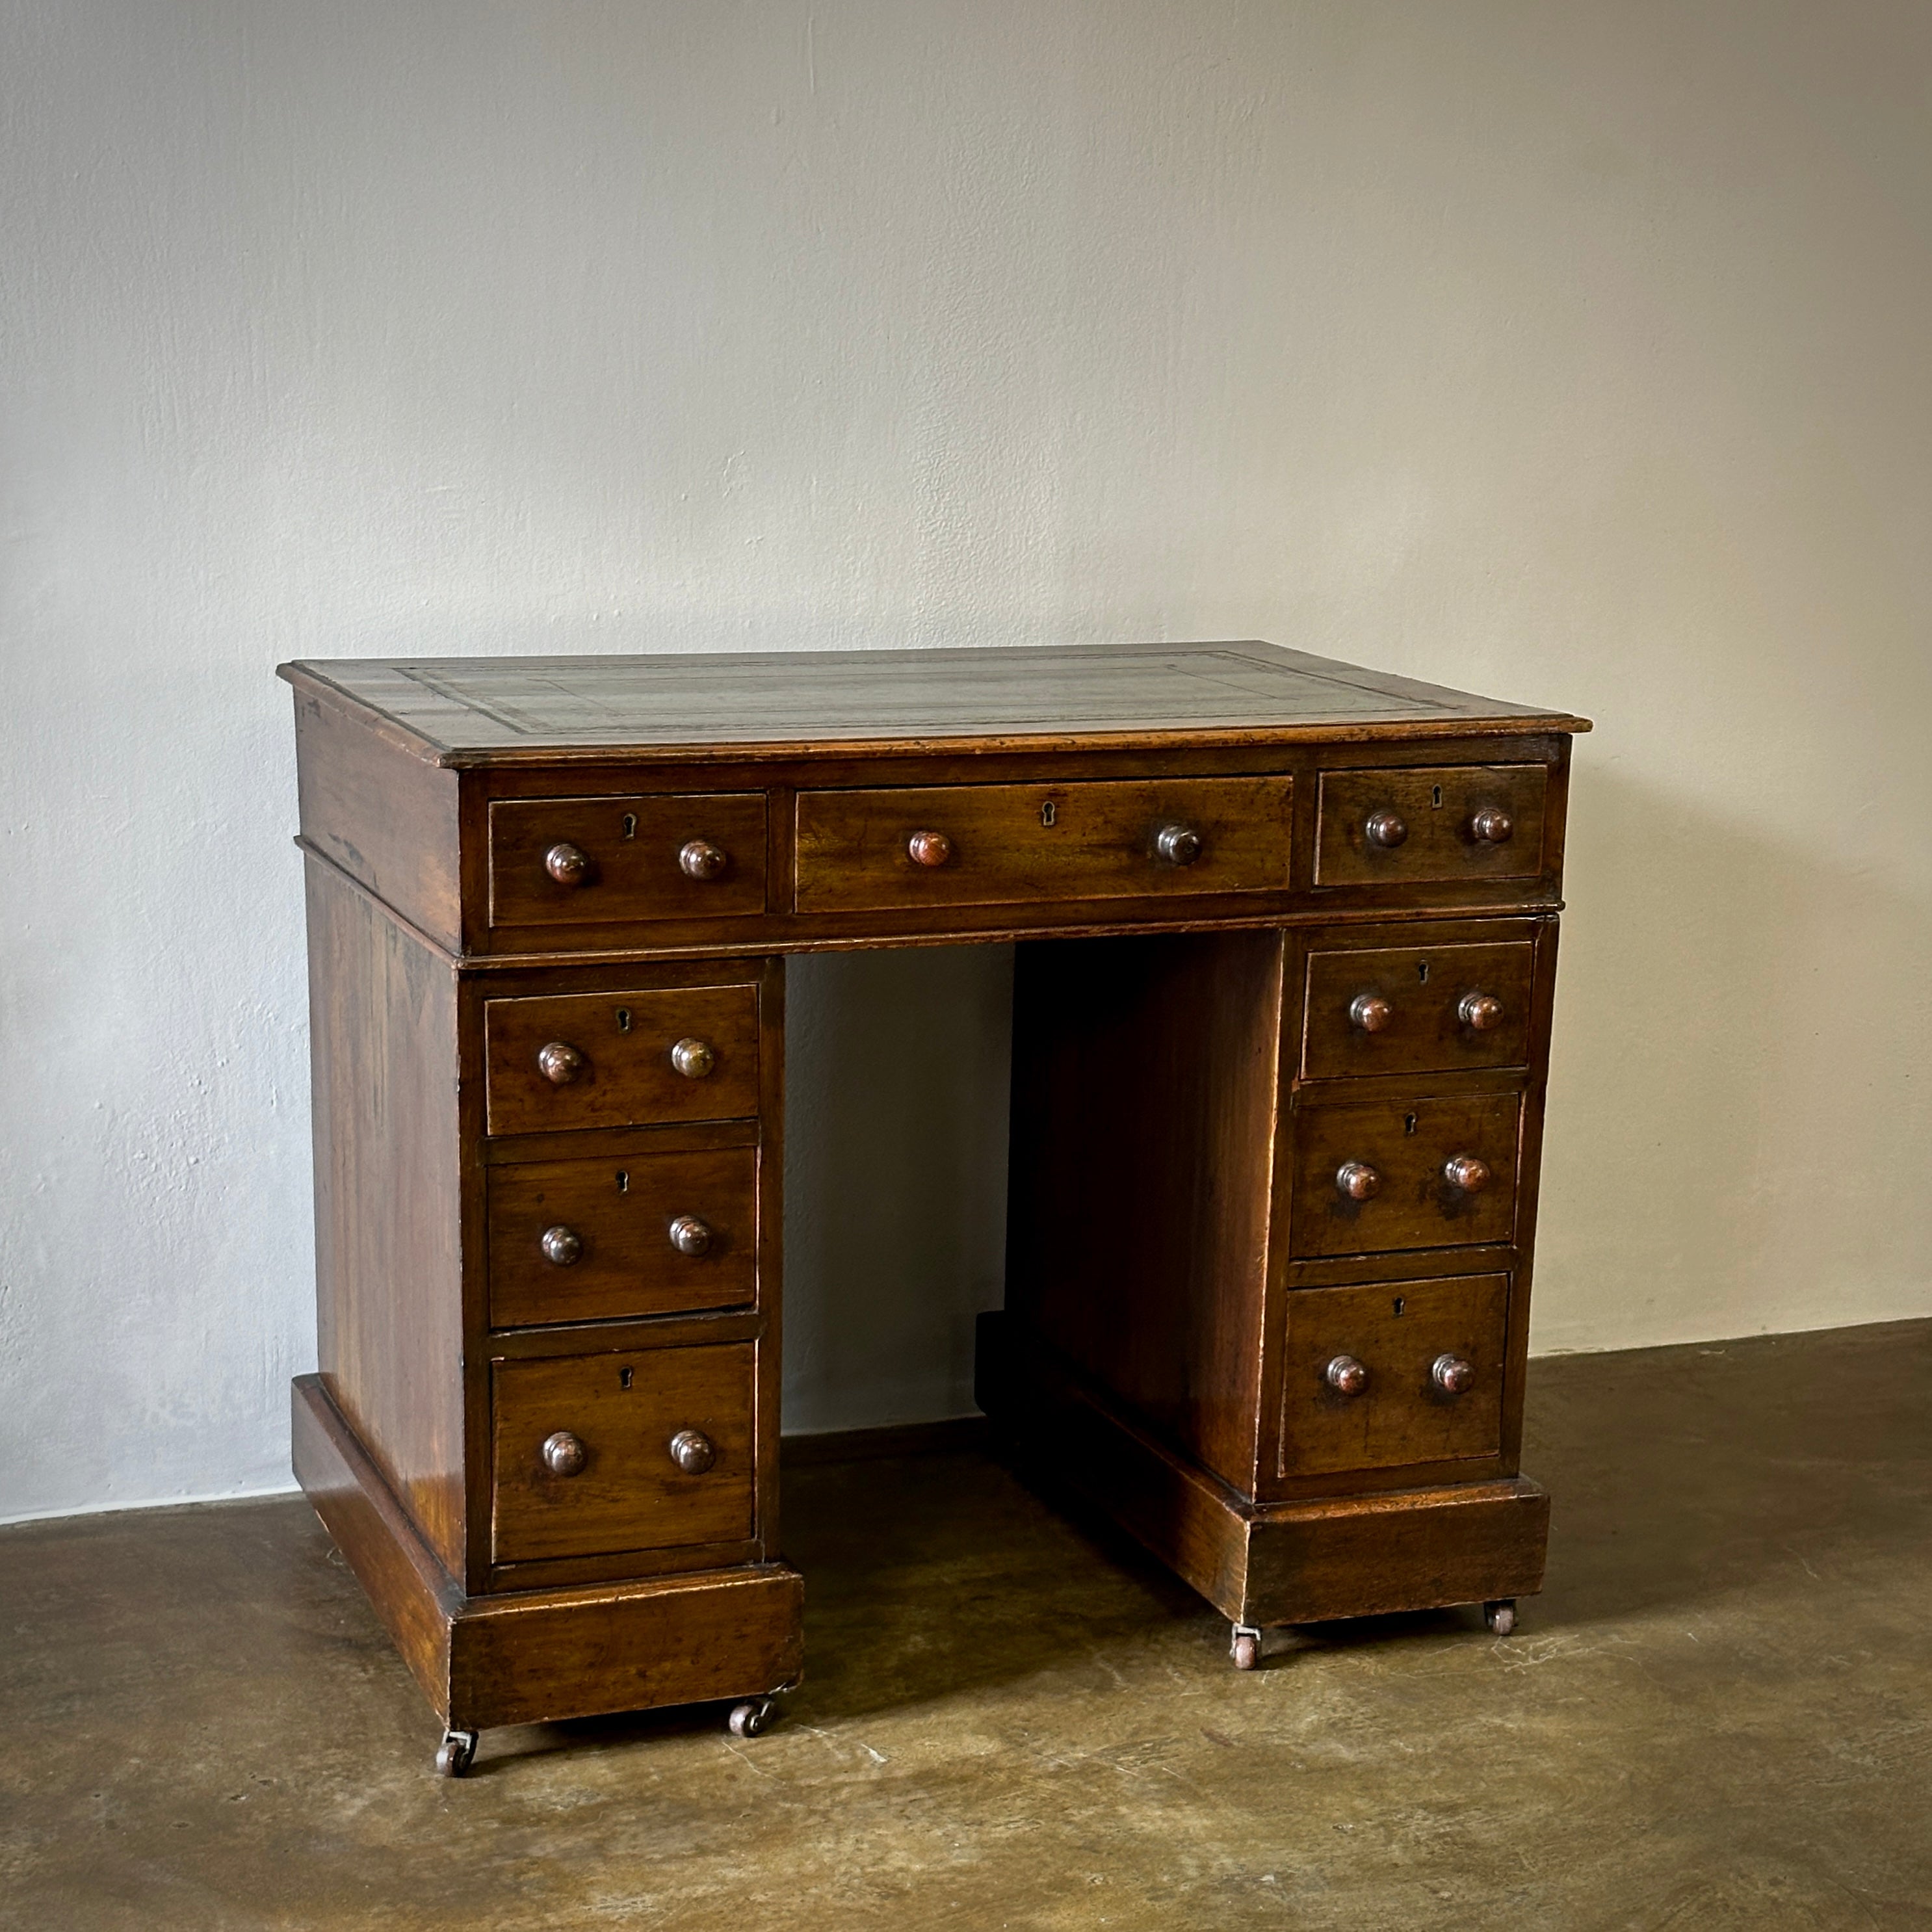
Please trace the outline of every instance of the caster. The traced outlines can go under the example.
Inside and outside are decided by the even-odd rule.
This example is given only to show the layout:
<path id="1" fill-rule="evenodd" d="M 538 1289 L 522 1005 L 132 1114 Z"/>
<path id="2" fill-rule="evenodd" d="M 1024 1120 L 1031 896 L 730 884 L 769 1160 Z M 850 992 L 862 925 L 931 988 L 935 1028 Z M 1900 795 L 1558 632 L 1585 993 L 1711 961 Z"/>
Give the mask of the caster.
<path id="1" fill-rule="evenodd" d="M 1239 1670 L 1250 1671 L 1257 1668 L 1261 1660 L 1262 1632 L 1257 1628 L 1235 1625 L 1232 1630 L 1231 1653 L 1234 1666 Z"/>
<path id="2" fill-rule="evenodd" d="M 1497 1636 L 1507 1636 L 1514 1630 L 1516 1620 L 1516 1603 L 1514 1598 L 1487 1601 L 1484 1606 L 1484 1614 L 1487 1627 Z"/>
<path id="3" fill-rule="evenodd" d="M 776 1705 L 770 1697 L 762 1697 L 739 1702 L 730 1712 L 727 1726 L 732 1735 L 742 1739 L 758 1736 L 770 1727 L 776 1715 Z"/>
<path id="4" fill-rule="evenodd" d="M 440 1775 L 452 1778 L 464 1776 L 472 1762 L 479 1736 L 475 1730 L 448 1730 L 435 1756 L 436 1769 Z"/>

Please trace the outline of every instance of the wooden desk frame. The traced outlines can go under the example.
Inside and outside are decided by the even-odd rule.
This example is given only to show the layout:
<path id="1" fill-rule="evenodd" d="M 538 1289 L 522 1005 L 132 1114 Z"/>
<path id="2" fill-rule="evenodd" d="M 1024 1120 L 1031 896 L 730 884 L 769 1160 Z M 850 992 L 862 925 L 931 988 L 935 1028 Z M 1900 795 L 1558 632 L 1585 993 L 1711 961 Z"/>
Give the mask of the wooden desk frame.
<path id="1" fill-rule="evenodd" d="M 802 1579 L 783 1561 L 778 1534 L 784 956 L 857 946 L 1017 942 L 1007 1308 L 981 1321 L 978 1395 L 1043 1480 L 1096 1502 L 1228 1616 L 1244 1666 L 1268 1625 L 1476 1601 L 1503 1628 L 1541 1578 L 1549 1499 L 1519 1468 L 1522 1382 L 1571 736 L 1588 724 L 1251 644 L 1078 650 L 292 664 L 307 865 L 316 1137 L 320 1372 L 295 1385 L 296 1472 L 447 1728 L 441 1768 L 463 1770 L 482 1726 L 722 1698 L 748 1732 L 802 1670 Z M 688 1277 L 655 1248 L 645 1207 L 587 1192 L 606 1166 L 712 1187 L 726 1208 Z M 587 1201 L 598 1225 L 538 1259 L 524 1202 Z M 681 1083 L 652 1030 L 709 1015 L 701 1074 Z M 536 1040 L 601 1028 L 573 1073 L 534 1072 Z M 662 1463 L 655 1436 L 688 1408 L 691 1466 Z"/>

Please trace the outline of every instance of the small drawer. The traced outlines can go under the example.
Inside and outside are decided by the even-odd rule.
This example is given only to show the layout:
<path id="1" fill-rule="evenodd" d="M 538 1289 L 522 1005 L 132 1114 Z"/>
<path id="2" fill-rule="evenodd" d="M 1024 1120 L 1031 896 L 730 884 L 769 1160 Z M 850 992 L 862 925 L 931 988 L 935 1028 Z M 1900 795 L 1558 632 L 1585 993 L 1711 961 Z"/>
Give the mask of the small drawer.
<path id="1" fill-rule="evenodd" d="M 493 1134 L 755 1117 L 759 1106 L 758 988 L 749 984 L 493 1000 L 484 1004 L 488 1126 Z"/>
<path id="2" fill-rule="evenodd" d="M 797 907 L 803 913 L 1119 898 L 1162 898 L 1286 890 L 1290 882 L 1292 781 L 1279 776 L 801 792 L 797 800 Z"/>
<path id="3" fill-rule="evenodd" d="M 1301 1077 L 1311 1079 L 1366 1074 L 1432 1072 L 1458 1069 L 1516 1066 L 1527 1064 L 1533 945 L 1526 941 L 1378 949 L 1311 947 L 1306 958 Z"/>
<path id="4" fill-rule="evenodd" d="M 750 1304 L 756 1297 L 758 1149 L 748 1147 L 500 1166 L 489 1169 L 488 1216 L 490 1325 L 497 1328 L 626 1318 Z"/>
<path id="5" fill-rule="evenodd" d="M 1319 775 L 1315 884 L 1318 886 L 1448 882 L 1537 876 L 1540 872 L 1547 767 L 1539 764 L 1330 770 Z"/>
<path id="6" fill-rule="evenodd" d="M 1297 1117 L 1292 1253 L 1298 1258 L 1344 1256 L 1510 1240 L 1514 1228 L 1521 1096 L 1513 1093 L 1306 1108 Z"/>
<path id="7" fill-rule="evenodd" d="M 766 905 L 766 801 L 763 793 L 494 801 L 489 813 L 489 920 L 492 927 L 545 926 L 761 914 Z"/>
<path id="8" fill-rule="evenodd" d="M 1495 1456 L 1500 1454 L 1509 1287 L 1508 1276 L 1500 1274 L 1300 1291 L 1289 1294 L 1280 1472 L 1284 1475 L 1313 1474 Z"/>
<path id="9" fill-rule="evenodd" d="M 740 1542 L 753 1536 L 755 1346 L 747 1342 L 580 1357 L 500 1361 L 494 1365 L 494 1558 L 498 1564 L 698 1544 Z"/>

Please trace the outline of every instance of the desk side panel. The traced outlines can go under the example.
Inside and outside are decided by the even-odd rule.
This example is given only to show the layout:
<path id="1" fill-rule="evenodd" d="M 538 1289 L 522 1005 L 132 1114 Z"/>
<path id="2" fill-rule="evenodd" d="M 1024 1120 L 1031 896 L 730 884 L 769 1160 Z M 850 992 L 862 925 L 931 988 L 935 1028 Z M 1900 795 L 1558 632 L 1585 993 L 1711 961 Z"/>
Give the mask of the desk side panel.
<path id="1" fill-rule="evenodd" d="M 453 951 L 460 948 L 462 926 L 458 852 L 458 774 L 429 764 L 378 734 L 367 719 L 332 706 L 310 689 L 298 688 L 295 697 L 300 821 L 303 840 L 417 928 Z"/>
<path id="2" fill-rule="evenodd" d="M 1270 931 L 1022 945 L 1016 958 L 1006 1304 L 1010 1316 L 1155 1434 L 1246 1496 L 1255 1492 L 1281 1022 L 1282 934 Z"/>
<path id="3" fill-rule="evenodd" d="M 452 965 L 313 856 L 307 865 L 320 1372 L 328 1394 L 412 1522 L 454 1577 L 464 1574 L 456 980 Z"/>

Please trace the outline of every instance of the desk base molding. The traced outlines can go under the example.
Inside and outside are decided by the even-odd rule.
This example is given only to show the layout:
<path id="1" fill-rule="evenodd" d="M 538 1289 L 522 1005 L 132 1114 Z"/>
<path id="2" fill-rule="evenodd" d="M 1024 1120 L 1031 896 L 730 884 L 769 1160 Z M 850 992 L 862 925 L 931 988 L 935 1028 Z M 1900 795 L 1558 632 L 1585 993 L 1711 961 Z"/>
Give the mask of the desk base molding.
<path id="1" fill-rule="evenodd" d="M 626 1583 L 468 1597 L 448 1578 L 422 1542 L 318 1376 L 303 1376 L 293 1384 L 293 1462 L 298 1479 L 439 1717 L 458 1731 L 706 1701 L 761 1698 L 797 1682 L 802 1665 L 802 1577 L 778 1562 Z"/>

